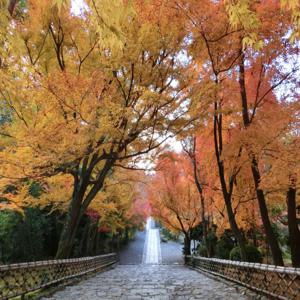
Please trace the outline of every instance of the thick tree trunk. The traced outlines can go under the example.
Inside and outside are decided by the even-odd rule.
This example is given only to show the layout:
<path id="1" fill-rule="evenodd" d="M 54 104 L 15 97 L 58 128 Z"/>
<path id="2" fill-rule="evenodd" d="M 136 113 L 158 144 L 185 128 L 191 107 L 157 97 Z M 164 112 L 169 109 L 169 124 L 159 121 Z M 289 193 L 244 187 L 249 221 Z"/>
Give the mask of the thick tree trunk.
<path id="1" fill-rule="evenodd" d="M 189 235 L 187 234 L 185 234 L 184 243 L 184 255 L 191 255 L 191 239 Z"/>
<path id="2" fill-rule="evenodd" d="M 106 160 L 104 165 L 100 172 L 99 172 L 97 180 L 92 184 L 92 188 L 87 192 L 87 188 L 89 185 L 93 169 L 97 163 L 97 158 L 98 157 L 94 156 L 91 162 L 89 167 L 87 167 L 88 158 L 83 162 L 83 166 L 78 167 L 78 174 L 75 176 L 74 189 L 71 203 L 70 203 L 64 227 L 62 231 L 56 256 L 56 258 L 69 258 L 71 254 L 73 246 L 76 233 L 81 219 L 90 204 L 97 194 L 102 188 L 106 177 L 108 173 L 111 169 L 115 161 L 115 159 Z"/>
<path id="3" fill-rule="evenodd" d="M 250 230 L 253 232 L 251 232 L 253 244 L 255 247 L 258 247 L 256 234 L 255 227 L 254 227 Z"/>
<path id="4" fill-rule="evenodd" d="M 80 221 L 82 216 L 81 207 L 81 201 L 76 197 L 74 197 L 71 202 L 68 213 L 67 214 L 65 224 L 63 228 L 59 242 L 58 249 L 56 254 L 56 258 L 69 258 L 71 255 L 75 237 Z"/>
<path id="5" fill-rule="evenodd" d="M 97 255 L 97 250 L 98 238 L 99 234 L 98 225 L 99 220 L 98 219 L 94 227 L 94 231 L 92 245 L 92 251 L 91 249 L 92 255 Z"/>
<path id="6" fill-rule="evenodd" d="M 296 208 L 296 190 L 294 187 L 290 187 L 287 193 L 287 200 L 288 222 L 289 240 L 291 251 L 292 264 L 294 268 L 295 267 L 299 268 L 300 266 L 300 233 L 297 221 Z"/>
<path id="7" fill-rule="evenodd" d="M 79 250 L 79 252 L 78 250 L 80 256 L 84 256 L 86 253 L 86 247 L 88 236 L 89 228 L 90 224 L 90 220 L 88 219 L 84 227 L 80 241 Z"/>
<path id="8" fill-rule="evenodd" d="M 87 235 L 86 243 L 85 247 L 86 245 L 85 254 L 83 255 L 88 256 L 92 255 L 91 254 L 90 251 L 91 253 L 91 241 L 93 234 L 93 224 L 94 223 L 90 222 Z"/>
<path id="9" fill-rule="evenodd" d="M 94 249 L 95 239 L 97 232 L 97 223 L 94 221 L 92 221 L 90 225 L 89 230 L 87 242 L 86 249 L 86 254 L 87 256 L 91 256 L 94 255 Z"/>

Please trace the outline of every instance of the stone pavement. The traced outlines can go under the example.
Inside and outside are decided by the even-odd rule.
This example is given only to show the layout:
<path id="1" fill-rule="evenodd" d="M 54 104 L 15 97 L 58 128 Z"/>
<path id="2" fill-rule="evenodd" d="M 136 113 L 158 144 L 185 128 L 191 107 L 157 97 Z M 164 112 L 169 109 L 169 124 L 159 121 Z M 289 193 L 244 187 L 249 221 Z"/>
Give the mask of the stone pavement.
<path id="1" fill-rule="evenodd" d="M 55 293 L 51 298 L 53 300 L 106 300 L 114 299 L 133 300 L 145 299 L 166 300 L 174 300 L 201 299 L 205 300 L 212 299 L 241 300 L 251 298 L 240 293 L 232 286 L 210 278 L 200 273 L 180 265 L 119 265 L 116 268 L 96 275 L 92 278 L 82 281 L 75 286 L 68 286 L 63 290 Z M 49 298 L 42 298 L 45 300 Z"/>
<path id="2" fill-rule="evenodd" d="M 130 265 L 134 264 L 137 265 L 142 263 L 143 258 L 143 254 L 145 242 L 146 232 L 144 231 L 142 232 L 137 232 L 133 241 L 130 241 L 122 250 L 119 254 L 119 263 L 123 265 Z"/>
<path id="3" fill-rule="evenodd" d="M 63 289 L 50 296 L 51 300 L 108 300 L 112 299 L 133 300 L 143 299 L 172 300 L 200 299 L 207 300 L 212 299 L 241 300 L 250 298 L 241 294 L 234 286 L 208 277 L 203 274 L 190 269 L 183 265 L 182 252 L 182 245 L 174 242 L 160 243 L 159 233 L 154 224 L 153 220 L 149 219 L 147 223 L 146 233 L 138 233 L 136 239 L 120 254 L 120 264 L 114 269 L 101 273 L 96 274 L 95 276 Z M 45 300 L 49 298 L 41 298 Z"/>
<path id="4" fill-rule="evenodd" d="M 136 265 L 144 263 L 145 264 L 150 259 L 146 257 L 150 254 L 151 256 L 151 250 L 155 248 L 149 246 L 149 229 L 153 229 L 153 223 L 147 222 L 148 226 L 145 231 L 141 232 L 137 232 L 135 237 L 133 241 L 129 242 L 122 250 L 119 254 L 119 263 L 122 265 Z M 162 264 L 183 264 L 183 258 L 182 251 L 183 245 L 177 242 L 171 241 L 160 243 L 160 248 L 157 244 L 157 260 Z M 153 239 L 150 243 L 158 243 L 159 239 L 155 238 L 155 242 Z"/>

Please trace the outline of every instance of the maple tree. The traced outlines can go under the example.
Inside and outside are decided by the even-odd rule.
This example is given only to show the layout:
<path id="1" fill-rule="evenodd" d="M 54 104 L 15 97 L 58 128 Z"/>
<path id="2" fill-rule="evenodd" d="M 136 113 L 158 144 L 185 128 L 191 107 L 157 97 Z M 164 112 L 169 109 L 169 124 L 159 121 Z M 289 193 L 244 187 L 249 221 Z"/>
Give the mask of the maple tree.
<path id="1" fill-rule="evenodd" d="M 193 178 L 193 181 L 198 191 L 201 208 L 201 221 L 204 246 L 208 257 L 212 257 L 211 248 L 209 247 L 208 232 L 210 228 L 211 222 L 216 222 L 216 213 L 217 209 L 216 202 L 217 198 L 214 190 L 216 187 L 214 174 L 211 167 L 212 162 L 210 159 L 212 151 L 212 145 L 209 136 L 207 136 L 208 130 L 207 128 L 202 128 L 200 134 L 191 138 L 187 138 L 182 141 L 182 145 L 184 152 L 191 161 L 190 169 L 187 169 Z M 213 200 L 212 194 L 215 198 Z"/>
<path id="2" fill-rule="evenodd" d="M 299 180 L 299 72 L 297 64 L 299 55 L 299 1 L 261 1 L 237 0 L 211 1 L 181 0 L 85 1 L 86 7 L 79 16 L 72 13 L 70 1 L 58 0 L 0 1 L 0 73 L 1 115 L 0 187 L 6 199 L 0 202 L 0 208 L 22 211 L 23 207 L 36 205 L 29 191 L 32 182 L 39 182 L 44 191 L 39 197 L 39 206 L 47 205 L 68 212 L 56 257 L 68 257 L 72 250 L 75 235 L 81 219 L 88 213 L 94 217 L 95 228 L 101 227 L 117 232 L 129 227 L 137 220 L 139 225 L 148 213 L 144 183 L 129 183 L 124 180 L 132 177 L 123 170 L 139 168 L 139 160 L 156 148 L 162 154 L 154 159 L 156 170 L 149 183 L 152 213 L 168 227 L 185 235 L 185 252 L 189 254 L 190 232 L 193 227 L 201 222 L 205 244 L 210 226 L 217 223 L 217 234 L 230 227 L 240 248 L 242 260 L 247 260 L 246 246 L 248 232 L 263 231 L 275 265 L 283 265 L 283 252 L 273 224 L 288 227 L 292 264 L 300 266 L 300 236 L 297 215 Z M 164 152 L 162 145 L 172 135 L 183 141 L 185 153 Z M 136 181 L 147 176 L 139 173 L 132 181 Z M 281 213 L 273 213 L 279 206 Z"/>
<path id="3" fill-rule="evenodd" d="M 270 122 L 274 126 L 276 131 L 270 136 L 265 136 L 261 140 L 258 136 L 252 145 L 247 141 L 244 145 L 251 162 L 251 169 L 262 220 L 266 234 L 272 253 L 274 264 L 283 265 L 283 260 L 280 248 L 273 230 L 268 213 L 265 194 L 261 186 L 261 171 L 259 167 L 259 156 L 261 153 L 255 154 L 252 149 L 258 142 L 269 143 L 279 135 L 285 127 L 284 108 L 272 103 L 274 100 L 274 90 L 284 82 L 294 80 L 293 76 L 296 70 L 294 69 L 290 72 L 284 72 L 274 63 L 276 59 L 287 52 L 293 53 L 293 46 L 287 43 L 282 48 L 282 37 L 288 30 L 288 22 L 285 22 L 287 27 L 277 24 L 278 31 L 274 34 L 270 32 L 270 24 L 268 21 L 269 15 L 264 10 L 264 6 L 257 8 L 261 16 L 262 24 L 259 29 L 259 37 L 267 41 L 256 53 L 251 49 L 242 49 L 239 64 L 239 80 L 240 96 L 244 128 L 247 129 L 247 134 L 251 134 L 251 124 L 257 132 L 256 121 L 260 126 L 260 131 L 265 128 L 269 131 L 262 122 Z M 256 69 L 258 63 L 260 67 L 259 77 L 246 82 L 246 69 Z M 277 111 L 282 113 L 281 122 L 281 128 L 276 128 L 276 121 L 269 118 L 276 114 Z M 255 98 L 249 91 L 249 87 L 252 88 L 256 83 Z M 249 106 L 252 102 L 252 112 L 249 111 Z M 274 10 L 278 9 L 275 4 Z M 266 70 L 267 63 L 269 70 Z M 286 21 L 283 16 L 282 21 Z M 259 122 L 258 118 L 263 120 Z"/>
<path id="4" fill-rule="evenodd" d="M 187 159 L 173 153 L 165 153 L 158 159 L 157 166 L 157 174 L 151 179 L 151 183 L 149 185 L 149 203 L 150 201 L 152 215 L 160 221 L 165 226 L 171 230 L 177 232 L 183 232 L 185 240 L 184 252 L 187 256 L 191 254 L 191 231 L 200 221 L 200 217 L 201 207 L 197 191 L 191 176 L 188 172 L 186 164 L 188 163 Z"/>
<path id="5" fill-rule="evenodd" d="M 156 20 L 145 20 L 135 13 L 130 5 L 119 1 L 117 11 L 112 11 L 110 5 L 93 1 L 88 2 L 90 9 L 85 12 L 85 17 L 75 16 L 70 13 L 70 8 L 65 2 L 59 7 L 48 1 L 30 1 L 25 16 L 24 21 L 20 21 L 14 29 L 20 40 L 21 57 L 16 54 L 7 69 L 2 69 L 1 95 L 11 112 L 12 122 L 6 122 L 2 129 L 4 151 L 1 152 L 2 172 L 3 177 L 15 179 L 27 177 L 49 177 L 61 174 L 71 174 L 73 178 L 73 190 L 66 222 L 56 257 L 65 257 L 69 256 L 80 219 L 103 186 L 106 178 L 117 161 L 125 162 L 133 157 L 150 151 L 162 143 L 160 135 L 166 137 L 183 129 L 190 122 L 186 117 L 187 107 L 182 105 L 186 97 L 185 89 L 189 78 L 177 56 L 183 42 L 184 34 L 178 34 L 178 26 L 174 26 L 174 31 L 165 31 Z M 176 80 L 180 84 L 173 84 Z"/>
<path id="6" fill-rule="evenodd" d="M 214 3 L 207 1 L 201 4 L 201 9 L 194 0 L 187 3 L 178 1 L 177 4 L 189 22 L 193 34 L 190 53 L 194 56 L 201 79 L 200 85 L 205 86 L 200 92 L 201 98 L 205 97 L 213 103 L 214 135 L 215 152 L 218 165 L 220 181 L 231 227 L 239 243 L 242 258 L 245 259 L 244 239 L 236 222 L 232 206 L 232 198 L 236 180 L 241 169 L 240 162 L 246 152 L 251 162 L 250 166 L 264 228 L 275 264 L 283 265 L 282 255 L 271 224 L 264 192 L 261 188 L 261 173 L 259 166 L 258 158 L 253 149 L 267 140 L 256 138 L 252 145 L 250 136 L 259 129 L 255 125 L 250 129 L 251 125 L 255 123 L 258 116 L 264 118 L 263 107 L 274 95 L 274 90 L 282 84 L 296 80 L 295 69 L 285 73 L 278 61 L 282 57 L 290 57 L 298 51 L 295 45 L 289 43 L 288 39 L 284 37 L 291 28 L 289 16 L 281 14 L 279 2 L 267 2 L 253 4 L 248 1 L 229 2 L 229 6 L 223 2 Z M 224 143 L 224 128 L 233 132 L 236 127 L 236 135 L 244 135 L 248 136 L 242 141 L 233 137 L 231 142 L 237 141 L 229 158 Z M 253 78 L 246 82 L 246 72 L 251 72 L 260 78 Z M 261 67 L 260 72 L 254 73 L 258 63 Z M 219 21 L 217 26 L 214 21 L 216 13 Z M 242 124 L 238 118 L 238 115 L 242 115 Z M 228 162 L 229 170 L 224 163 L 230 158 Z M 274 15 L 278 16 L 274 24 Z M 255 90 L 251 96 L 249 90 Z M 269 30 L 275 27 L 279 30 Z M 198 91 L 196 97 L 200 96 Z M 262 156 L 263 151 L 258 155 Z M 284 44 L 281 39 L 285 39 Z"/>

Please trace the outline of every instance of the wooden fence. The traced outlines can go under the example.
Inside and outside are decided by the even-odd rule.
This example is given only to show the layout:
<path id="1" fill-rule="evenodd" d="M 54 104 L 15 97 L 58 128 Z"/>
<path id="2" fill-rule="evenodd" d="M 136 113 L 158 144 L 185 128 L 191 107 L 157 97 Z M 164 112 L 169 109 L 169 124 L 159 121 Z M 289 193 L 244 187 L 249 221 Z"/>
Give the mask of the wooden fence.
<path id="1" fill-rule="evenodd" d="M 62 281 L 68 279 L 101 270 L 112 265 L 117 262 L 117 255 L 114 253 L 110 254 L 92 257 L 88 257 L 72 259 L 52 260 L 6 265 L 0 265 L 0 300 L 8 299 L 28 293 Z"/>
<path id="2" fill-rule="evenodd" d="M 253 263 L 232 261 L 212 258 L 207 258 L 196 256 L 186 256 L 186 264 L 192 267 L 224 278 L 249 288 L 259 293 L 261 293 L 271 298 L 278 299 L 291 299 L 300 300 L 300 268 L 282 267 L 272 265 Z"/>

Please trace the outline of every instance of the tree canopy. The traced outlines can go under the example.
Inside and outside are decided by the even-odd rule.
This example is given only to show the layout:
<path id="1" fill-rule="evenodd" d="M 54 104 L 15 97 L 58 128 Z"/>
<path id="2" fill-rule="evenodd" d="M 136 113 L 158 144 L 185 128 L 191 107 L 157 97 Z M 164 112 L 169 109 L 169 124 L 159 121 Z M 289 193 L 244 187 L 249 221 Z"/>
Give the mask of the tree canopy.
<path id="1" fill-rule="evenodd" d="M 289 245 L 292 264 L 300 267 L 299 200 L 299 72 L 299 52 L 300 8 L 299 1 L 258 1 L 240 0 L 234 1 L 158 0 L 108 1 L 86 0 L 82 11 L 76 15 L 72 9 L 74 2 L 62 0 L 0 1 L 0 104 L 0 172 L 1 210 L 17 210 L 22 215 L 28 207 L 38 207 L 62 212 L 65 216 L 56 253 L 57 258 L 70 257 L 82 220 L 87 216 L 96 221 L 97 226 L 114 234 L 131 227 L 139 227 L 152 209 L 152 214 L 170 229 L 185 234 L 187 253 L 192 230 L 200 224 L 207 256 L 213 253 L 208 248 L 210 234 L 220 235 L 229 227 L 239 248 L 241 259 L 247 260 L 247 245 L 255 233 L 266 238 L 260 246 L 270 250 L 274 265 L 284 265 L 285 247 Z M 283 244 L 278 237 L 279 230 L 288 232 L 288 244 Z M 179 154 L 167 143 L 174 139 L 182 145 Z M 144 170 L 150 160 L 153 170 Z M 39 187 L 35 194 L 31 192 L 35 186 Z"/>

